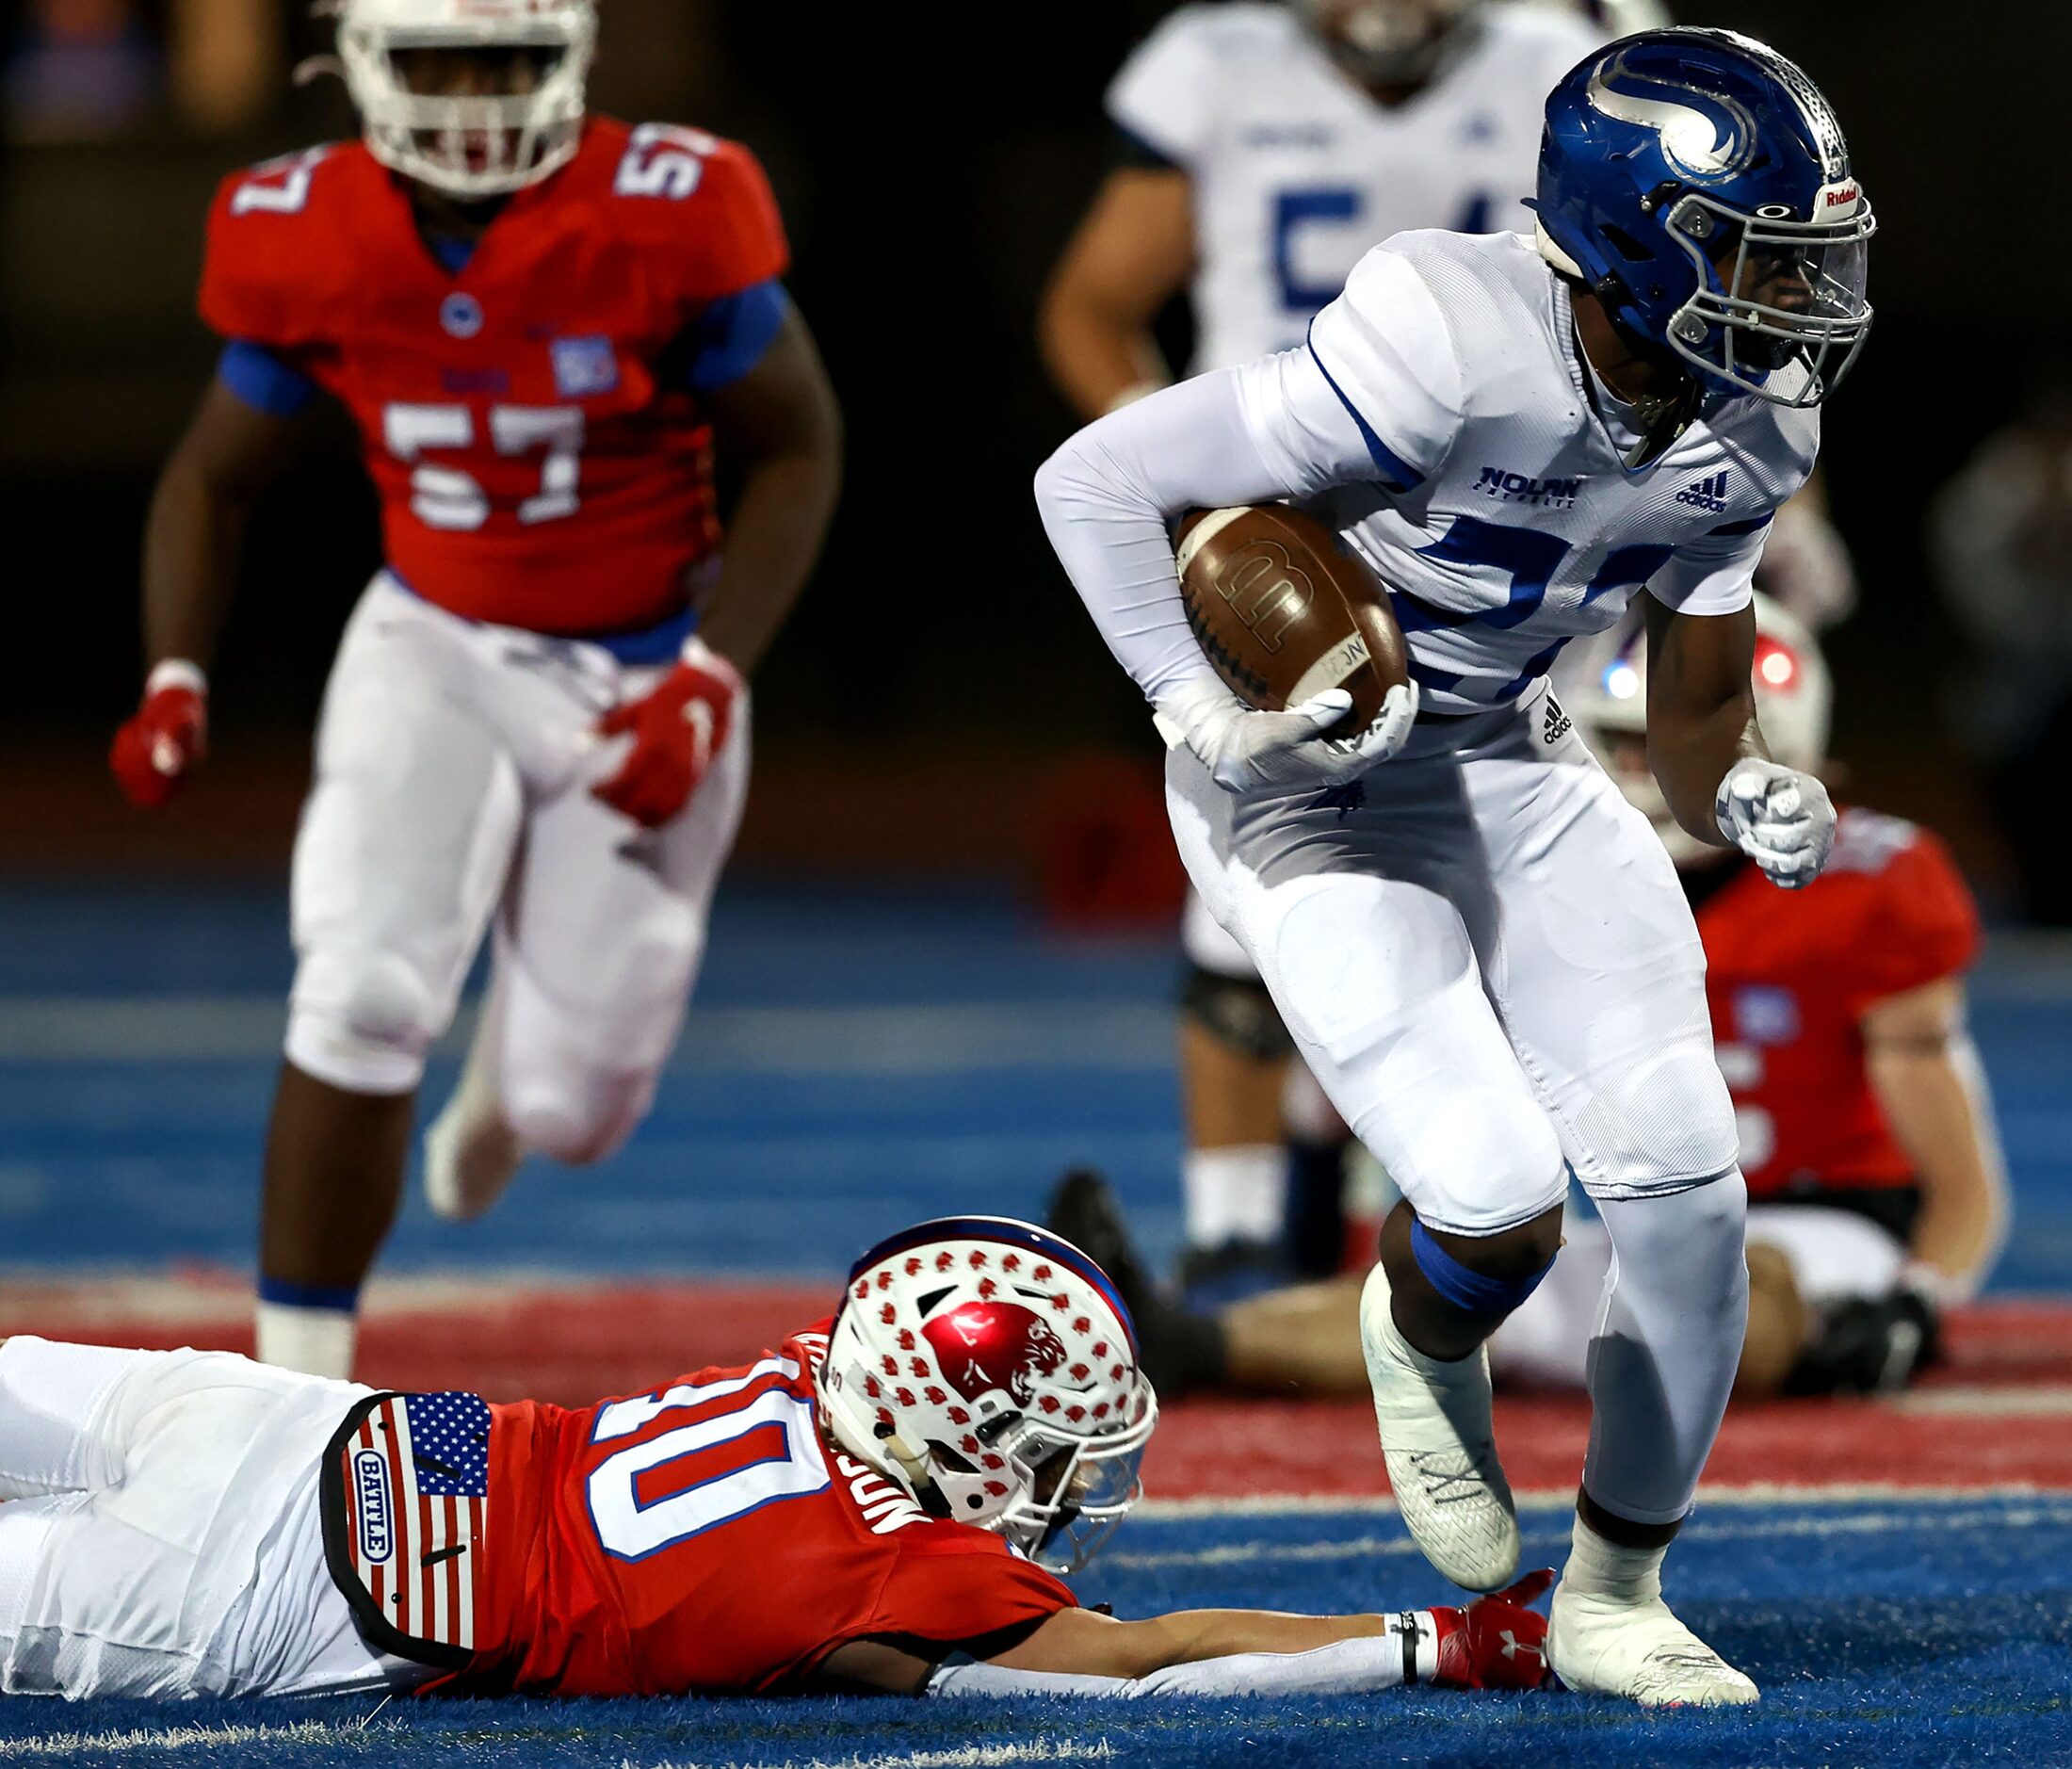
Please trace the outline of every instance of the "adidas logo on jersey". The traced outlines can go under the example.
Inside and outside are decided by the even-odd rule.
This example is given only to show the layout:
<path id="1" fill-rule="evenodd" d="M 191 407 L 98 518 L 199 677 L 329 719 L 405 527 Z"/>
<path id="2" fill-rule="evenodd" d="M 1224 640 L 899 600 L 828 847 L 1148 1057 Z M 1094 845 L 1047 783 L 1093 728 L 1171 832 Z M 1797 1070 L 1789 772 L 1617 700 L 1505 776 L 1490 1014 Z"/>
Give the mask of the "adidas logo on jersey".
<path id="1" fill-rule="evenodd" d="M 1676 495 L 1676 500 L 1713 513 L 1725 513 L 1729 507 L 1725 499 L 1729 471 L 1724 470 L 1708 478 L 1693 483 Z"/>
<path id="2" fill-rule="evenodd" d="M 1544 706 L 1542 741 L 1550 747 L 1573 730 L 1573 721 L 1549 691 Z"/>
<path id="3" fill-rule="evenodd" d="M 1581 478 L 1536 478 L 1491 466 L 1482 466 L 1475 489 L 1477 493 L 1503 502 L 1533 507 L 1572 508 L 1579 491 Z"/>

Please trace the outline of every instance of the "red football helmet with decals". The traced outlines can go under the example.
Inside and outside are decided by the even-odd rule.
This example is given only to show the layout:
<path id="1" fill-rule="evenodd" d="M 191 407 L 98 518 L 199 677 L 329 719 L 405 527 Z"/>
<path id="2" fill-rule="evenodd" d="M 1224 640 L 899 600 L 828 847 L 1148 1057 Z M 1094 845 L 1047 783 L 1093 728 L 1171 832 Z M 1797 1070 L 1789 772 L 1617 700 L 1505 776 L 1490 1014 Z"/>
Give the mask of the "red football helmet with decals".
<path id="1" fill-rule="evenodd" d="M 1156 1396 L 1138 1365 L 1134 1330 L 1126 1307 L 1101 1268 L 1072 1244 L 1034 1225 L 1006 1218 L 968 1217 L 926 1222 L 873 1246 L 853 1267 L 818 1381 L 823 1419 L 842 1447 L 904 1486 L 932 1514 L 1000 1532 L 1033 1558 L 1066 1571 L 1082 1565 L 1140 1496 L 1139 1464 L 1157 1420 Z"/>

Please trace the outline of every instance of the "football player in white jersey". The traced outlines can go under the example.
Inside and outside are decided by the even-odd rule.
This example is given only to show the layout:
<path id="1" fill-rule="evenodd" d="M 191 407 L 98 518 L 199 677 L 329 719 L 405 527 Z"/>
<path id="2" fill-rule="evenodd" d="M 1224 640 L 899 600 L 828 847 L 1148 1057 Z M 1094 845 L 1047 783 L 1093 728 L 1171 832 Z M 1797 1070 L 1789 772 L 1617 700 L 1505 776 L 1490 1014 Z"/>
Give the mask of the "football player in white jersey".
<path id="1" fill-rule="evenodd" d="M 1151 329 L 1157 314 L 1190 287 L 1198 334 L 1191 372 L 1229 366 L 1295 345 L 1367 249 L 1400 231 L 1434 226 L 1472 233 L 1524 228 L 1546 90 L 1596 42 L 1669 22 L 1653 0 L 1298 0 L 1297 4 L 1189 5 L 1174 11 L 1121 70 L 1106 99 L 1123 151 L 1056 271 L 1041 316 L 1044 351 L 1060 393 L 1089 420 L 1170 379 Z M 1248 957 L 1190 892 L 1185 913 L 1179 1046 L 1186 1127 L 1184 1272 L 1198 1297 L 1218 1300 L 1280 1273 L 1284 1229 L 1297 1275 L 1324 1276 L 1338 1268 L 1345 1131 L 1302 1066 Z M 1766 585 L 1817 625 L 1844 612 L 1853 594 L 1849 560 L 1814 490 L 1779 515 L 1765 558 Z"/>
<path id="2" fill-rule="evenodd" d="M 1363 1337 L 1390 1477 L 1407 1525 L 1433 1564 L 1470 1589 L 1500 1586 L 1518 1563 L 1516 1515 L 1492 1437 L 1484 1340 L 1552 1265 L 1570 1169 L 1597 1200 L 1617 1253 L 1591 1376 L 1594 1418 L 1570 1558 L 1553 1602 L 1550 1662 L 1569 1686 L 1665 1704 L 1752 1701 L 1756 1687 L 1682 1626 L 1660 1599 L 1659 1566 L 1692 1500 L 1731 1386 L 1746 1317 L 1745 1203 L 1730 1101 L 1712 1055 L 1698 936 L 1665 852 L 1548 695 L 1544 675 L 1568 638 L 1607 628 L 1646 591 L 1650 759 L 1675 820 L 1698 838 L 1739 848 L 1786 888 L 1817 876 L 1834 838 L 1835 810 L 1819 780 L 1770 759 L 1753 712 L 1751 579 L 1772 516 L 1812 469 L 1818 414 L 1869 333 L 1863 263 L 1872 223 L 1831 108 L 1804 73 L 1762 44 L 1724 30 L 1646 32 L 1586 57 L 1548 97 L 1533 235 L 1402 234 L 1368 254 L 1298 349 L 1162 390 L 1090 425 L 1040 469 L 1035 492 L 1051 540 L 1112 651 L 1153 703 L 1170 744 L 1167 794 L 1182 858 L 1209 909 L 1253 957 L 1311 1071 L 1401 1189 L 1362 1305 Z M 1378 572 L 1408 637 L 1411 674 L 1366 730 L 1341 730 L 1351 701 L 1336 690 L 1283 713 L 1252 710 L 1221 681 L 1187 625 L 1166 524 L 1180 511 L 1299 498 Z"/>
<path id="3" fill-rule="evenodd" d="M 1192 372 L 1229 366 L 1298 344 L 1368 248 L 1404 229 L 1444 227 L 1473 233 L 1524 228 L 1546 91 L 1605 36 L 1662 22 L 1652 0 L 1621 0 L 1611 12 L 1561 0 L 1532 5 L 1469 0 L 1299 0 L 1294 4 L 1185 5 L 1170 15 L 1121 69 L 1105 101 L 1123 151 L 1054 274 L 1041 315 L 1044 353 L 1061 394 L 1090 420 L 1170 379 L 1151 328 L 1162 307 L 1190 288 L 1197 335 Z M 1186 911 L 1179 1042 L 1185 1110 L 1186 1274 L 1201 1295 L 1278 1274 L 1285 1198 L 1298 1271 L 1335 1267 L 1336 1203 L 1346 1133 L 1300 1066 L 1250 959 L 1190 893 Z M 1295 1140 L 1283 1150 L 1284 1110 Z"/>

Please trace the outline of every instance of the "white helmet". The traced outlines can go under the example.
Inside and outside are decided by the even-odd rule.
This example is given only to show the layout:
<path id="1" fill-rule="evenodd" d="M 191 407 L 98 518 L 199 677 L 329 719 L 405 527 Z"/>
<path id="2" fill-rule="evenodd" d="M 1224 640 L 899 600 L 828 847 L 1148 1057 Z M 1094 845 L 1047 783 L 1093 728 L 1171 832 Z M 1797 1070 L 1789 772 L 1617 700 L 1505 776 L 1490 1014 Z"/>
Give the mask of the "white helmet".
<path id="1" fill-rule="evenodd" d="M 1141 1495 L 1138 1466 L 1157 1420 L 1157 1397 L 1138 1367 L 1134 1330 L 1126 1307 L 1100 1267 L 1072 1244 L 1032 1225 L 1004 1218 L 968 1217 L 928 1221 L 877 1244 L 853 1266 L 817 1383 L 823 1418 L 839 1445 L 905 1488 L 931 1514 L 996 1531 L 1042 1563 L 1067 1571 L 1083 1565 Z"/>
<path id="2" fill-rule="evenodd" d="M 370 151 L 380 162 L 414 180 L 463 199 L 504 195 L 545 178 L 573 157 L 579 143 L 585 109 L 585 83 L 594 54 L 597 22 L 593 0 L 336 0 L 339 59 Z M 421 49 L 537 51 L 542 65 L 531 90 L 475 96 L 444 96 L 414 91 L 395 60 L 399 53 Z"/>
<path id="3" fill-rule="evenodd" d="M 1621 765 L 1615 738 L 1644 737 L 1646 727 L 1645 638 L 1643 629 L 1622 625 L 1594 641 L 1562 699 L 1584 738 L 1611 773 L 1628 801 L 1647 816 L 1679 867 L 1720 857 L 1722 852 L 1685 832 L 1671 814 L 1660 787 L 1645 766 Z M 1831 722 L 1832 677 L 1811 631 L 1774 601 L 1757 592 L 1755 600 L 1757 634 L 1752 676 L 1758 723 L 1774 758 L 1804 772 L 1817 770 L 1825 758 Z"/>

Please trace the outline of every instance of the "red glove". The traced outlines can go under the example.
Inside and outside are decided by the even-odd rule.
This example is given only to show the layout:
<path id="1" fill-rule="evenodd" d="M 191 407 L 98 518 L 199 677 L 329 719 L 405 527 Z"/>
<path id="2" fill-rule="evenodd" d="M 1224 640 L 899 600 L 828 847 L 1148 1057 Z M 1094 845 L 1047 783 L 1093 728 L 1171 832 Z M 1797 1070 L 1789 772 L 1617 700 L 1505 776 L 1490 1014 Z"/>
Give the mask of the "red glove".
<path id="1" fill-rule="evenodd" d="M 197 664 L 171 658 L 155 666 L 147 679 L 139 710 L 114 735 L 108 763 L 123 793 L 137 808 L 153 809 L 164 805 L 177 793 L 186 775 L 206 755 L 207 680 Z"/>
<path id="2" fill-rule="evenodd" d="M 595 797 L 645 827 L 658 827 L 679 815 L 728 739 L 737 700 L 746 690 L 746 683 L 733 665 L 694 638 L 669 674 L 649 694 L 613 708 L 596 725 L 601 738 L 632 735 L 632 748 L 615 775 L 591 789 Z"/>
<path id="3" fill-rule="evenodd" d="M 1527 1607 L 1551 1586 L 1555 1574 L 1549 1568 L 1527 1575 L 1504 1590 L 1481 1598 L 1466 1608 L 1436 1608 L 1426 1613 L 1433 1619 L 1437 1634 L 1434 1664 L 1426 1681 L 1437 1686 L 1474 1689 L 1534 1689 L 1542 1686 L 1548 1675 L 1545 1653 L 1547 1619 Z"/>

